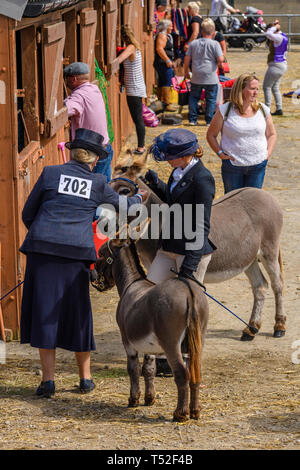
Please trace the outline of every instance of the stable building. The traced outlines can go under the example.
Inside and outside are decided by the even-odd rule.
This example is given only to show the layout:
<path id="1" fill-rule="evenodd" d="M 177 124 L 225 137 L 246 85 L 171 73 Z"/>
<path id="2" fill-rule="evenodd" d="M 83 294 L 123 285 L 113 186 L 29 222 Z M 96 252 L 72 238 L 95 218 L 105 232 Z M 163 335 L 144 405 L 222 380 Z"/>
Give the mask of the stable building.
<path id="1" fill-rule="evenodd" d="M 62 164 L 69 154 L 64 155 L 60 144 L 69 140 L 69 125 L 67 111 L 62 104 L 67 92 L 63 79 L 63 67 L 77 60 L 88 63 L 92 72 L 91 81 L 95 80 L 95 58 L 107 82 L 106 91 L 114 135 L 113 147 L 115 160 L 133 127 L 124 92 L 120 89 L 117 55 L 117 46 L 121 45 L 120 28 L 122 24 L 131 24 L 142 47 L 144 62 L 144 74 L 148 95 L 152 93 L 154 81 L 153 56 L 153 44 L 154 0 L 48 0 L 43 1 L 5 0 L 0 5 L 0 186 L 1 209 L 0 236 L 0 298 L 24 279 L 25 257 L 18 250 L 26 234 L 21 215 L 24 203 L 45 165 Z M 21 287 L 0 302 L 0 315 L 4 320 L 6 338 L 17 339 L 19 334 Z"/>

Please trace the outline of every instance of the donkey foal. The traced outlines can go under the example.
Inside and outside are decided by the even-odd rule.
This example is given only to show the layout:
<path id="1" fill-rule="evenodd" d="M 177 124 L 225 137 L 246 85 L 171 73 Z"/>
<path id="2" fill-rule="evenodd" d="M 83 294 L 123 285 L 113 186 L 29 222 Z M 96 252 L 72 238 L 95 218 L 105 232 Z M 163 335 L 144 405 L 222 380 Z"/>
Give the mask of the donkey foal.
<path id="1" fill-rule="evenodd" d="M 182 279 L 171 279 L 156 285 L 145 279 L 145 275 L 140 265 L 134 244 L 126 245 L 122 240 L 113 240 L 99 249 L 99 259 L 96 265 L 97 272 L 102 281 L 103 291 L 115 281 L 120 297 L 117 309 L 117 322 L 121 332 L 122 340 L 127 356 L 127 368 L 130 379 L 130 389 L 129 406 L 133 407 L 138 405 L 141 392 L 139 383 L 140 369 L 138 353 L 144 353 L 144 360 L 142 368 L 145 384 L 145 405 L 152 405 L 155 400 L 154 378 L 156 372 L 155 355 L 164 352 L 172 370 L 178 393 L 177 406 L 173 416 L 175 421 L 184 421 L 190 418 L 198 419 L 200 414 L 199 397 L 199 392 L 201 373 L 201 355 L 208 319 L 208 305 L 206 297 L 196 283 Z M 189 360 L 187 368 L 182 358 L 181 345 L 185 337 L 187 337 Z M 109 257 L 111 264 L 105 263 Z"/>

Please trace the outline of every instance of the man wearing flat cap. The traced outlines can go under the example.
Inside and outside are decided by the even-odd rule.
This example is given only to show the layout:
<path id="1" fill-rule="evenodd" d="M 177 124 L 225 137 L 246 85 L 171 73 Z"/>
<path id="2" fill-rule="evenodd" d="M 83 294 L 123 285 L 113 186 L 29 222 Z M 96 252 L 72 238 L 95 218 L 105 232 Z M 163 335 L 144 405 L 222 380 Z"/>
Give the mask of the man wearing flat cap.
<path id="1" fill-rule="evenodd" d="M 107 158 L 98 162 L 95 168 L 94 172 L 104 174 L 110 181 L 111 171 L 110 165 L 113 155 L 113 151 L 109 141 L 106 113 L 104 101 L 101 93 L 98 87 L 89 81 L 90 71 L 88 64 L 81 62 L 75 62 L 64 68 L 64 76 L 67 87 L 73 92 L 63 101 L 68 110 L 68 116 L 71 122 L 71 139 L 74 140 L 76 129 L 83 128 L 91 130 L 98 133 L 104 137 L 103 143 L 107 152 Z"/>

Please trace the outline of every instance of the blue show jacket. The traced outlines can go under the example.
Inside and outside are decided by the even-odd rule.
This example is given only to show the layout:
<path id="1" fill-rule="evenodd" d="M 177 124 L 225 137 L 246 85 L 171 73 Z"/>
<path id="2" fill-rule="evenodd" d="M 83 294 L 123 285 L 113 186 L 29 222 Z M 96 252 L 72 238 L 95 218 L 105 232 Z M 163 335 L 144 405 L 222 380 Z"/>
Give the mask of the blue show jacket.
<path id="1" fill-rule="evenodd" d="M 24 253 L 33 252 L 46 254 L 79 260 L 85 260 L 92 263 L 97 259 L 93 236 L 92 223 L 96 208 L 102 204 L 111 204 L 118 212 L 121 197 L 106 182 L 106 177 L 100 174 L 92 173 L 88 165 L 72 160 L 62 165 L 46 166 L 40 176 L 26 202 L 22 214 L 22 219 L 28 230 L 27 236 L 19 250 Z M 142 199 L 138 196 L 133 196 L 125 199 L 128 208 L 133 204 L 140 204 Z"/>
<path id="2" fill-rule="evenodd" d="M 210 172 L 204 166 L 200 160 L 186 173 L 171 192 L 171 185 L 173 181 L 173 171 L 167 184 L 158 178 L 157 183 L 148 184 L 161 200 L 169 205 L 178 204 L 182 207 L 182 212 L 184 215 L 185 205 L 189 205 L 193 206 L 191 225 L 194 232 L 196 228 L 196 206 L 201 203 L 204 207 L 203 234 L 203 245 L 200 249 L 186 250 L 186 243 L 190 243 L 194 240 L 188 240 L 184 235 L 184 218 L 182 218 L 182 237 L 178 238 L 174 237 L 174 219 L 170 219 L 170 238 L 160 240 L 160 246 L 166 251 L 178 254 L 185 255 L 182 266 L 193 271 L 196 271 L 202 256 L 213 252 L 216 248 L 209 238 L 211 208 L 215 193 L 215 184 L 214 179 Z"/>

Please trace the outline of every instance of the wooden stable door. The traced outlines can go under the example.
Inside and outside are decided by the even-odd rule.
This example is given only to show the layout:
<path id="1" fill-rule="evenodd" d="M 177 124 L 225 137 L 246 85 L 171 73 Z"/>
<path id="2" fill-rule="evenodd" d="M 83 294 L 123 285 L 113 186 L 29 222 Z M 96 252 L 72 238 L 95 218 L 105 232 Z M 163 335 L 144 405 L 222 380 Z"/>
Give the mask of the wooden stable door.
<path id="1" fill-rule="evenodd" d="M 105 8 L 106 26 L 106 35 L 107 57 L 107 76 L 109 77 L 117 72 L 118 68 L 119 68 L 118 61 L 116 57 L 116 51 L 117 43 L 116 39 L 117 33 L 118 11 L 118 4 L 117 0 L 107 0 Z"/>
<path id="2" fill-rule="evenodd" d="M 123 7 L 123 12 L 124 24 L 128 24 L 128 25 L 132 26 L 133 22 L 133 0 L 124 0 Z"/>
<path id="3" fill-rule="evenodd" d="M 63 105 L 63 79 L 62 75 L 63 53 L 65 41 L 65 22 L 61 22 L 50 25 L 43 26 L 42 31 L 43 59 L 43 78 L 44 100 L 44 107 L 45 125 L 44 132 L 46 137 L 51 137 L 56 134 L 58 130 L 64 126 L 68 119 L 67 110 Z"/>
<path id="4" fill-rule="evenodd" d="M 95 78 L 95 41 L 97 25 L 97 14 L 96 10 L 90 9 L 83 9 L 80 13 L 80 60 L 88 64 L 90 68 L 90 81 L 93 81 Z"/>

